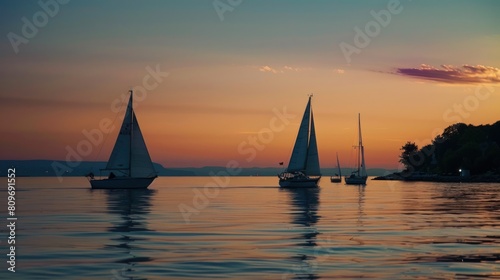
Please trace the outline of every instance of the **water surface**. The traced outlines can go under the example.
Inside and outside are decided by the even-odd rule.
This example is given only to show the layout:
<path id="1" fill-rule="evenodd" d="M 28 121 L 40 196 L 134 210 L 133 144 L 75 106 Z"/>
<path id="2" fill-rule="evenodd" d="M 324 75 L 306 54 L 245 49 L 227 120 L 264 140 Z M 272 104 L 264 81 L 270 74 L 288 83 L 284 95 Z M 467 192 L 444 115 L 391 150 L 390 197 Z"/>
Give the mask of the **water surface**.
<path id="1" fill-rule="evenodd" d="M 500 278 L 500 184 L 462 184 L 379 181 L 369 181 L 366 187 L 330 183 L 326 177 L 321 180 L 319 189 L 286 190 L 278 188 L 276 177 L 242 177 L 220 178 L 219 182 L 209 177 L 160 177 L 146 190 L 91 190 L 85 178 L 65 178 L 61 184 L 56 178 L 17 178 L 17 254 L 16 273 L 7 272 L 7 228 L 2 229 L 1 247 L 5 258 L 0 277 L 4 279 L 292 279 L 368 278 L 401 279 Z M 0 191 L 0 199 L 5 205 L 1 218 L 6 222 L 6 189 Z M 218 184 L 228 185 L 222 188 L 213 188 Z"/>

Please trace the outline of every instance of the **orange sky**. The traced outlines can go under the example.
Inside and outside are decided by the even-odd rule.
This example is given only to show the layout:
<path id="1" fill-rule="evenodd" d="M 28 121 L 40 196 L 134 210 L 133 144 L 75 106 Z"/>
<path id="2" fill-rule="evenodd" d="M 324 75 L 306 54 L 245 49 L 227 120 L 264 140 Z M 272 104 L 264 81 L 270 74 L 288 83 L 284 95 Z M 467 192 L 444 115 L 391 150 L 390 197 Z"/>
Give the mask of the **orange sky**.
<path id="1" fill-rule="evenodd" d="M 455 104 L 464 104 L 478 86 L 442 85 L 429 82 L 421 82 L 379 73 L 348 71 L 342 74 L 327 70 L 309 70 L 297 73 L 271 74 L 258 72 L 250 68 L 239 70 L 253 81 L 238 89 L 237 84 L 221 84 L 216 80 L 212 88 L 202 88 L 175 93 L 171 88 L 184 87 L 182 75 L 195 75 L 186 73 L 173 73 L 156 89 L 148 94 L 144 101 L 137 101 L 136 112 L 153 160 L 169 167 L 216 165 L 224 165 L 231 159 L 237 160 L 243 166 L 274 166 L 279 162 L 288 160 L 307 99 L 309 79 L 326 80 L 322 84 L 314 83 L 313 105 L 321 163 L 323 167 L 334 166 L 334 156 L 337 151 L 342 162 L 347 165 L 353 161 L 352 147 L 357 142 L 357 113 L 361 112 L 367 167 L 396 168 L 400 147 L 408 140 L 426 144 L 438 132 L 453 123 L 443 117 L 444 113 L 451 109 L 450 117 L 460 117 L 464 122 L 478 124 L 495 122 L 498 118 L 497 110 L 500 106 L 500 98 L 496 93 L 499 87 L 485 100 L 478 100 L 477 109 L 466 111 L 469 117 L 461 117 L 460 112 L 453 112 Z M 3 159 L 64 159 L 67 153 L 66 146 L 76 149 L 79 142 L 86 139 L 82 132 L 100 128 L 98 124 L 103 119 L 117 119 L 115 126 L 119 127 L 122 114 L 114 114 L 110 108 L 114 100 L 127 91 L 116 89 L 116 95 L 105 95 L 95 101 L 81 102 L 62 101 L 53 105 L 38 101 L 30 101 L 18 104 L 13 101 L 2 113 L 13 116 L 22 112 L 23 117 L 15 120 L 16 129 L 10 128 L 9 136 L 1 147 L 19 147 L 19 139 L 28 144 L 18 149 L 3 149 L 2 154 Z M 257 142 L 264 147 L 251 162 L 247 162 L 248 154 L 239 154 L 238 147 L 250 137 L 257 137 L 260 130 L 270 128 L 270 121 L 276 117 L 272 109 L 282 111 L 286 106 L 286 112 L 295 116 L 281 131 L 274 131 L 270 143 Z M 107 160 L 118 129 L 116 129 L 106 137 L 106 146 L 93 146 L 93 151 L 85 160 Z M 220 91 L 228 92 L 228 86 L 238 93 L 219 95 Z M 239 69 L 223 69 L 229 73 Z M 480 92 L 489 92 L 485 86 Z M 282 123 L 278 121 L 276 126 L 282 127 Z M 361 78 L 365 83 L 356 83 Z"/>
<path id="2" fill-rule="evenodd" d="M 499 120 L 500 92 L 498 77 L 500 62 L 500 36 L 497 17 L 490 9 L 496 2 L 459 3 L 453 12 L 444 5 L 435 6 L 418 3 L 408 6 L 364 48 L 348 63 L 339 46 L 342 41 L 353 44 L 354 28 L 373 20 L 370 12 L 386 8 L 386 1 L 374 1 L 364 6 L 357 4 L 323 4 L 311 8 L 310 14 L 302 14 L 303 4 L 294 2 L 290 6 L 273 9 L 270 5 L 263 15 L 258 3 L 245 3 L 221 22 L 212 6 L 191 8 L 182 2 L 164 3 L 139 15 L 143 20 L 126 21 L 128 14 L 135 15 L 133 7 L 117 7 L 107 4 L 111 16 L 105 18 L 104 11 L 91 20 L 80 15 L 80 9 L 105 9 L 81 2 L 61 8 L 60 14 L 15 54 L 8 40 L 1 46 L 0 97 L 2 140 L 0 159 L 65 159 L 68 147 L 74 149 L 86 139 L 81 130 L 97 129 L 100 120 L 120 118 L 110 107 L 131 87 L 141 86 L 150 69 L 158 68 L 169 75 L 158 80 L 148 80 L 158 85 L 148 91 L 143 101 L 136 97 L 136 112 L 153 161 L 172 167 L 223 165 L 235 159 L 243 166 L 276 166 L 279 161 L 288 162 L 308 94 L 314 93 L 313 105 L 321 167 L 335 167 L 335 152 L 339 153 L 341 164 L 348 167 L 353 163 L 352 147 L 357 142 L 357 114 L 361 113 L 367 167 L 397 168 L 399 149 L 407 140 L 426 145 L 437 132 L 458 121 L 474 124 L 488 124 Z M 237 148 L 251 137 L 256 137 L 259 131 L 270 127 L 270 122 L 275 116 L 273 109 L 284 110 L 296 116 L 282 131 L 273 131 L 273 138 L 250 162 Z M 2 33 L 21 32 L 23 15 L 30 15 L 38 9 L 35 3 L 10 7 L 12 14 L 2 20 Z M 94 146 L 84 160 L 107 160 L 117 133 L 117 128 L 106 137 L 105 145 Z M 164 9 L 170 16 L 149 18 L 156 10 Z M 418 25 L 424 14 L 429 21 Z M 482 64 L 490 68 L 480 73 Z M 483 95 L 475 96 L 478 87 Z"/>

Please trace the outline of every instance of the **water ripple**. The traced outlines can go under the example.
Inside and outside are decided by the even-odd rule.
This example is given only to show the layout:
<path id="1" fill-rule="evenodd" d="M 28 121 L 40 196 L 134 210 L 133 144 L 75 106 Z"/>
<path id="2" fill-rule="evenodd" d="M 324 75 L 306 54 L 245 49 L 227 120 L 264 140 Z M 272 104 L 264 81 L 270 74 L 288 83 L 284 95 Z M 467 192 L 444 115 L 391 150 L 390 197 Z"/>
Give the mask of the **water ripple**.
<path id="1" fill-rule="evenodd" d="M 20 265 L 14 278 L 0 271 L 1 279 L 297 279 L 359 279 L 423 279 L 500 278 L 498 267 L 500 260 L 500 203 L 499 184 L 461 184 L 370 181 L 367 187 L 356 187 L 322 181 L 320 189 L 279 189 L 275 177 L 234 177 L 229 180 L 229 187 L 221 188 L 218 196 L 207 198 L 206 205 L 190 216 L 191 222 L 186 224 L 179 210 L 179 204 L 193 205 L 194 195 L 212 178 L 196 177 L 166 177 L 157 179 L 149 190 L 120 190 L 110 191 L 89 189 L 86 181 L 79 178 L 67 178 L 62 185 L 54 178 L 24 178 L 19 182 L 23 190 L 17 197 L 19 226 L 16 246 Z M 0 200 L 5 200 L 6 192 L 0 192 Z M 6 236 L 8 229 L 2 228 L 0 232 Z"/>

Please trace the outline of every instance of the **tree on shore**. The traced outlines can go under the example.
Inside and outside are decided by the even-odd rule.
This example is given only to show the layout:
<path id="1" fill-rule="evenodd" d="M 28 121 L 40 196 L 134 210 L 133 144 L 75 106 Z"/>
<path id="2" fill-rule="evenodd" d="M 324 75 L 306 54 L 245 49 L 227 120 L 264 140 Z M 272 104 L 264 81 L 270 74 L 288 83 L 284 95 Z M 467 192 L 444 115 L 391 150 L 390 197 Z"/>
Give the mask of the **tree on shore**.
<path id="1" fill-rule="evenodd" d="M 500 121 L 490 125 L 481 125 L 477 126 L 460 123 L 454 124 L 446 128 L 441 135 L 436 136 L 433 140 L 431 144 L 427 145 L 420 149 L 415 143 L 409 141 L 401 147 L 400 161 L 405 167 L 405 172 L 423 171 L 438 174 L 458 174 L 460 169 L 465 169 L 470 170 L 471 174 L 480 174 L 491 173 L 500 174 Z"/>
<path id="2" fill-rule="evenodd" d="M 415 171 L 415 161 L 416 163 L 415 157 L 418 157 L 418 152 L 419 150 L 417 145 L 413 142 L 408 141 L 405 145 L 401 147 L 402 153 L 401 153 L 399 162 L 402 163 L 405 167 L 405 171 Z"/>

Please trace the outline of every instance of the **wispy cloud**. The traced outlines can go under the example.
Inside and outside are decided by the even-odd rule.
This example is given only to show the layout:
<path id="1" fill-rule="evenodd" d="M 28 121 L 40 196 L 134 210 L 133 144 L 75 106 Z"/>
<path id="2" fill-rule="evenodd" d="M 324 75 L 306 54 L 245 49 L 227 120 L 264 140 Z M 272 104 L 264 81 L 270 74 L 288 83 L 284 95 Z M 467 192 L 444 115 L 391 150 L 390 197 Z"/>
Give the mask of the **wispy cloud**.
<path id="1" fill-rule="evenodd" d="M 335 69 L 335 72 L 338 74 L 344 74 L 345 72 L 345 70 L 343 69 L 337 68 L 339 69 Z"/>
<path id="2" fill-rule="evenodd" d="M 267 65 L 259 67 L 259 71 L 264 72 L 272 73 L 275 74 L 279 74 L 287 72 L 298 72 L 306 70 L 310 70 L 310 68 L 303 68 L 288 66 L 286 65 L 280 68 L 274 68 L 270 66 Z"/>
<path id="3" fill-rule="evenodd" d="M 283 71 L 281 70 L 276 69 L 266 65 L 267 66 L 263 66 L 259 68 L 259 71 L 264 72 L 268 72 L 276 74 L 279 73 L 283 73 Z"/>
<path id="4" fill-rule="evenodd" d="M 418 68 L 398 68 L 396 73 L 403 75 L 419 79 L 432 80 L 432 81 L 456 84 L 485 83 L 500 83 L 500 69 L 495 67 L 479 65 L 474 66 L 470 65 L 462 65 L 461 67 L 457 67 L 450 65 L 441 65 L 441 68 L 436 68 L 429 65 L 423 64 Z"/>
<path id="5" fill-rule="evenodd" d="M 284 66 L 283 69 L 289 71 L 293 71 L 297 72 L 302 70 L 303 69 L 299 68 L 288 66 Z"/>

